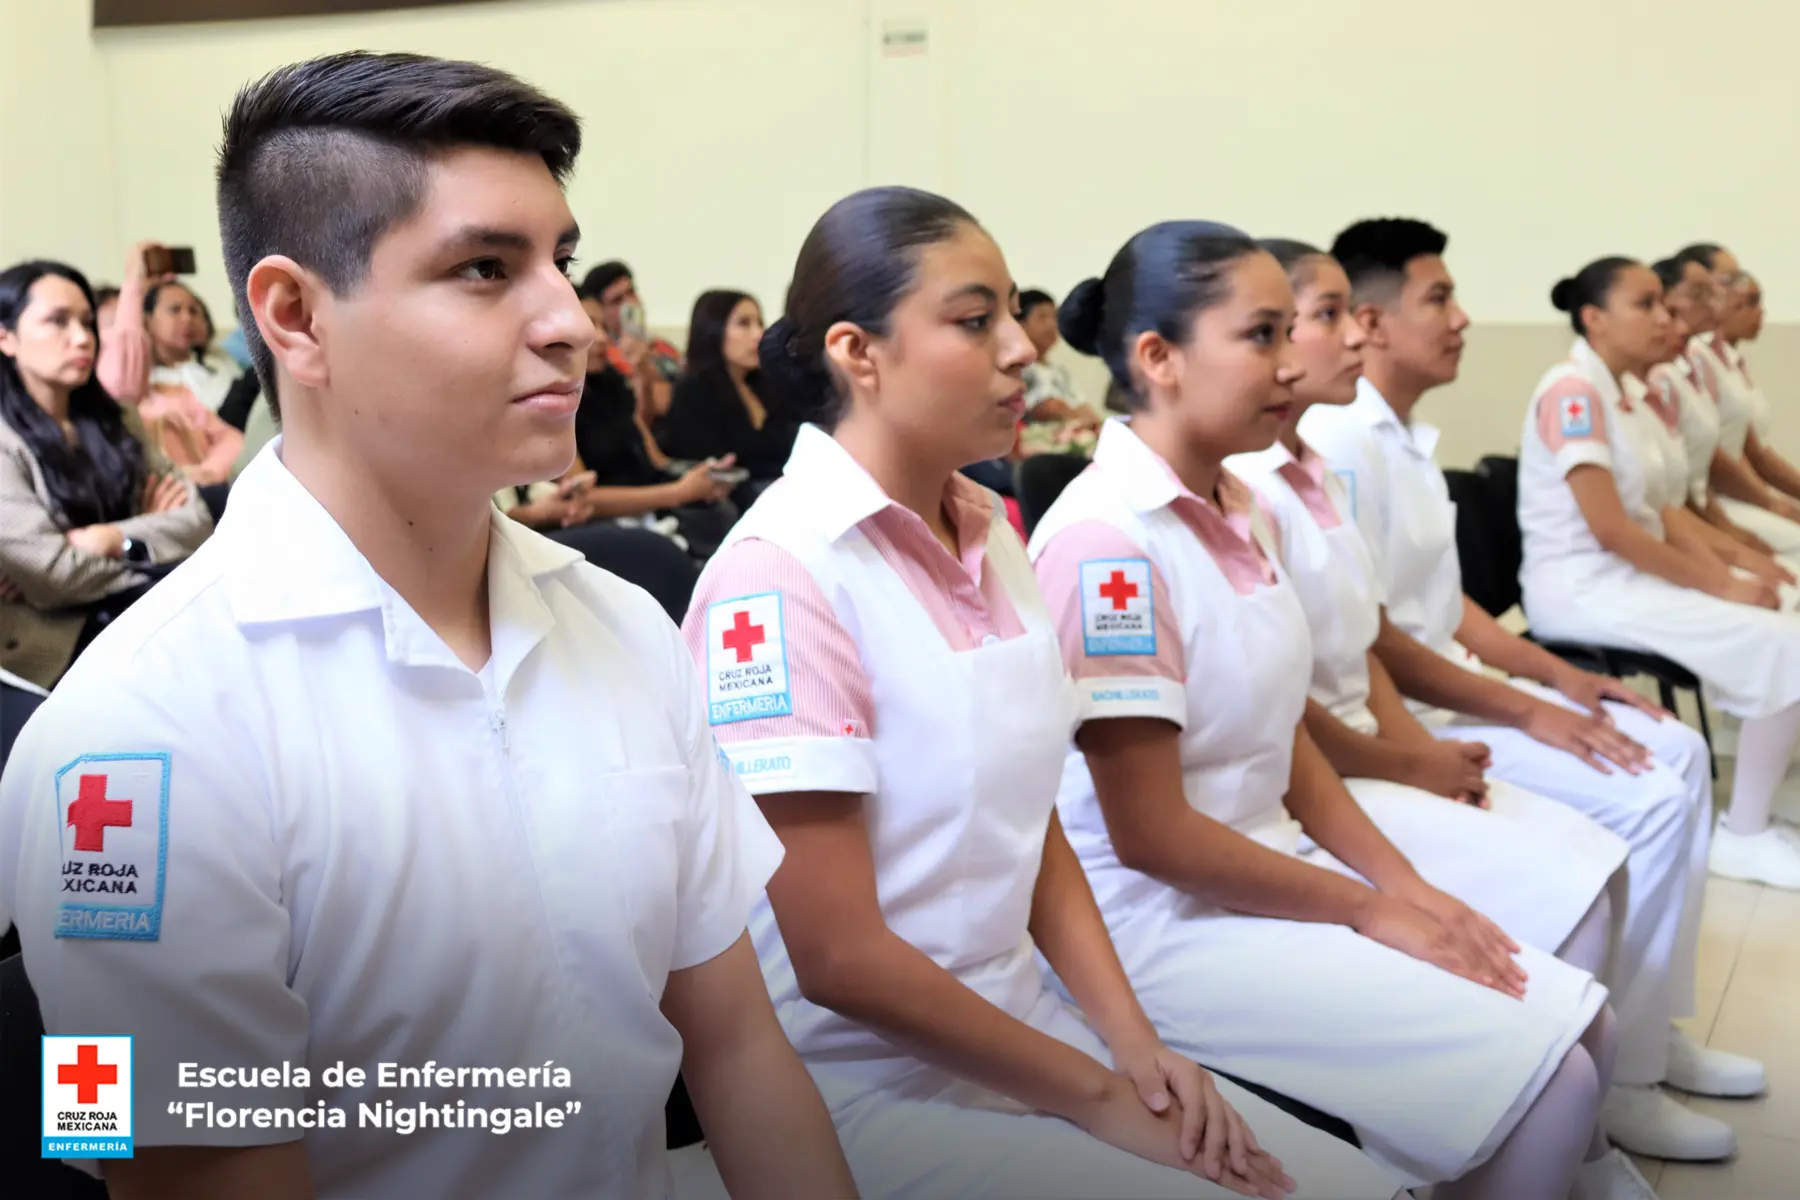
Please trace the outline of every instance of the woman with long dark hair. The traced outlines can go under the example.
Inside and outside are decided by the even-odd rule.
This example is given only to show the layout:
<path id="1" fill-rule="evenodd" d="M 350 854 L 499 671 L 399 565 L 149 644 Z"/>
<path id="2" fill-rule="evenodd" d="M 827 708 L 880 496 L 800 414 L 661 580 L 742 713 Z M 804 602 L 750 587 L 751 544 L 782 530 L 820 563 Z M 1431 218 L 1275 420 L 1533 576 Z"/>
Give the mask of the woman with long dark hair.
<path id="1" fill-rule="evenodd" d="M 686 369 L 676 384 L 670 409 L 657 425 L 657 440 L 665 452 L 676 459 L 699 461 L 733 455 L 738 466 L 749 472 L 749 488 L 739 492 L 740 503 L 780 475 L 793 446 L 799 424 L 762 386 L 756 351 L 764 330 L 761 310 L 755 298 L 738 291 L 716 290 L 703 293 L 695 303 L 690 324 Z"/>
<path id="2" fill-rule="evenodd" d="M 190 487 L 166 475 L 167 464 L 138 440 L 121 410 L 93 377 L 97 348 L 92 291 L 81 273 L 59 262 L 29 261 L 0 272 L 0 573 L 7 583 L 0 595 L 0 666 L 45 687 L 55 683 L 84 644 L 119 610 L 147 587 L 156 568 L 186 558 L 211 532 L 211 518 Z"/>

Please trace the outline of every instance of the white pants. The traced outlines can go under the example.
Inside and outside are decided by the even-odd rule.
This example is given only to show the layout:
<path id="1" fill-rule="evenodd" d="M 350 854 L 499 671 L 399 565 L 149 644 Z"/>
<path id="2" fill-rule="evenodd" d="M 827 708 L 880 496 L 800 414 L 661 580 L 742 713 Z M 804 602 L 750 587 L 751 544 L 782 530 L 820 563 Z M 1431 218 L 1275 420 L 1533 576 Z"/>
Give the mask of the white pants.
<path id="1" fill-rule="evenodd" d="M 840 1138 L 862 1196 L 934 1200 L 945 1198 L 1043 1197 L 1047 1200 L 1086 1200 L 1098 1197 L 1192 1200 L 1233 1195 L 1201 1176 L 1165 1167 L 1114 1148 L 1061 1119 L 1037 1113 L 964 1080 L 928 1068 L 913 1074 L 896 1090 L 867 1091 L 839 1084 L 828 1065 L 814 1067 L 814 1077 L 833 1113 Z M 1314 1129 L 1224 1079 L 1215 1080 L 1222 1095 L 1240 1112 L 1264 1149 L 1280 1159 L 1297 1184 L 1296 1197 L 1391 1200 L 1405 1182 L 1339 1139 Z M 1111 1060 L 1100 1040 L 1067 1009 L 1048 1022 L 1031 1022 L 1105 1063 Z"/>
<path id="2" fill-rule="evenodd" d="M 1483 742 L 1493 751 L 1491 775 L 1573 807 L 1624 839 L 1628 846 L 1624 905 L 1615 904 L 1615 919 L 1621 924 L 1607 976 L 1620 1037 L 1615 1083 L 1654 1084 L 1666 1077 L 1670 1019 L 1694 1012 L 1694 977 L 1711 826 L 1712 795 L 1709 758 L 1701 735 L 1675 719 L 1659 721 L 1627 705 L 1609 704 L 1607 709 L 1621 730 L 1654 752 L 1654 766 L 1635 777 L 1617 769 L 1605 776 L 1577 759 L 1509 727 L 1455 724 L 1435 730 L 1440 737 Z M 1556 691 L 1515 680 L 1513 685 L 1568 708 L 1576 707 Z"/>

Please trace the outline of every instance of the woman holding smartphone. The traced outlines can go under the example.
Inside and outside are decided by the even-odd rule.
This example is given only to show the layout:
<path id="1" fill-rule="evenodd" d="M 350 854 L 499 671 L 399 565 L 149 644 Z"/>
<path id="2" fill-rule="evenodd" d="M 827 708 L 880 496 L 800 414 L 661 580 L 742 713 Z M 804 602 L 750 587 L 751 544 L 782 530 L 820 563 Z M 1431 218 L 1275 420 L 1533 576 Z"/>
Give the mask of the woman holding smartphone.
<path id="1" fill-rule="evenodd" d="M 829 1105 L 865 1196 L 1278 1196 L 1390 1197 L 1400 1178 L 1164 1047 L 1130 989 L 1053 806 L 1074 712 L 1064 670 L 1023 550 L 991 494 L 958 474 L 961 466 L 1005 452 L 1023 405 L 1022 371 L 1034 354 L 1013 312 L 1017 292 L 998 247 L 962 208 L 928 193 L 886 187 L 852 195 L 823 215 L 801 249 L 783 317 L 765 334 L 759 359 L 771 387 L 813 423 L 802 428 L 786 472 L 753 506 L 705 573 L 683 630 L 706 678 L 714 733 L 787 848 L 751 929 L 780 1018 Z M 1039 953 L 1072 997 L 1053 992 Z"/>

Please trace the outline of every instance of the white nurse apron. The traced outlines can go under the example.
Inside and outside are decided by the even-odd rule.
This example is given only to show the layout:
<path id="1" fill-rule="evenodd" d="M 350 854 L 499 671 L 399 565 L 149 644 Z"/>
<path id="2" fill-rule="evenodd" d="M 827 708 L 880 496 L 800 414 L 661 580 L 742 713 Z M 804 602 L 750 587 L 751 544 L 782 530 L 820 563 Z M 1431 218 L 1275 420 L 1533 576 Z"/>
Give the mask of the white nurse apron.
<path id="1" fill-rule="evenodd" d="M 1579 509 L 1536 425 L 1535 398 L 1523 432 L 1520 479 L 1524 548 L 1521 583 L 1524 608 L 1533 630 L 1547 639 L 1593 642 L 1662 654 L 1696 672 L 1719 707 L 1744 719 L 1771 714 L 1800 700 L 1800 624 L 1788 614 L 1725 601 L 1644 572 L 1580 534 Z M 1619 403 L 1616 389 L 1602 388 L 1613 478 L 1629 516 L 1658 537 L 1663 533 L 1655 502 L 1664 499 L 1668 445 L 1659 416 L 1645 403 Z M 1553 514 L 1579 536 L 1553 535 L 1533 525 L 1536 519 L 1551 520 Z M 1538 393 L 1567 374 L 1593 375 L 1571 362 L 1547 376 Z"/>
<path id="2" fill-rule="evenodd" d="M 1767 437 L 1768 400 L 1751 378 L 1736 348 L 1715 341 L 1703 349 L 1717 382 L 1722 449 L 1734 460 L 1743 460 L 1749 431 L 1755 430 L 1759 437 Z M 1729 496 L 1719 495 L 1721 507 L 1732 521 L 1768 543 L 1792 570 L 1800 571 L 1800 524 L 1767 509 Z"/>
<path id="3" fill-rule="evenodd" d="M 1283 1092 L 1351 1123 L 1369 1154 L 1419 1184 L 1456 1178 L 1488 1159 L 1598 1013 L 1606 990 L 1589 975 L 1528 946 L 1519 958 L 1532 980 L 1521 1002 L 1382 946 L 1342 926 L 1251 917 L 1217 908 L 1117 862 L 1083 758 L 1072 749 L 1058 806 L 1095 885 L 1097 897 L 1140 999 L 1167 1043 L 1207 1065 Z M 1179 516 L 1166 507 L 1139 514 L 1108 493 L 1129 463 L 1106 468 L 1097 460 L 1045 517 L 1033 545 L 1043 545 L 1064 525 L 1095 518 L 1109 521 L 1144 549 L 1167 581 L 1188 656 L 1188 713 L 1180 744 L 1186 798 L 1196 809 L 1279 851 L 1349 873 L 1310 843 L 1285 808 L 1295 730 L 1304 707 L 1312 657 L 1304 612 L 1285 576 L 1241 596 Z"/>
<path id="4" fill-rule="evenodd" d="M 986 568 L 999 572 L 1028 632 L 955 653 L 903 582 L 858 531 L 831 542 L 818 533 L 819 496 L 787 487 L 765 493 L 726 541 L 756 536 L 789 551 L 807 569 L 856 643 L 873 692 L 878 787 L 865 803 L 880 902 L 888 927 L 1004 1012 L 1107 1063 L 1111 1057 L 1077 1012 L 1048 989 L 1027 926 L 1059 774 L 1075 713 L 1073 693 L 1028 560 L 997 505 Z M 1228 1194 L 1207 1181 L 1118 1151 L 1075 1128 L 924 1063 L 867 1028 L 803 998 L 766 898 L 749 924 L 778 1015 L 827 1102 L 862 1194 L 871 1197 L 1087 1196 L 1212 1197 Z M 1220 1088 L 1301 1185 L 1302 1195 L 1390 1198 L 1398 1181 L 1351 1148 L 1221 1079 Z"/>
<path id="5" fill-rule="evenodd" d="M 1346 786 L 1375 824 L 1428 881 L 1485 914 L 1521 942 L 1554 953 L 1561 947 L 1625 861 L 1625 842 L 1575 810 L 1499 780 L 1491 781 L 1486 811 L 1391 781 L 1346 777 Z M 1380 588 L 1358 525 L 1344 517 L 1327 529 L 1278 471 L 1292 457 L 1279 445 L 1266 452 L 1232 459 L 1229 465 L 1258 487 L 1277 513 L 1282 558 L 1305 614 L 1314 647 L 1310 696 L 1355 731 L 1374 736 L 1380 727 L 1369 707 L 1368 655 L 1380 628 Z M 1338 477 L 1327 471 L 1321 481 L 1327 498 L 1339 514 L 1348 514 Z"/>

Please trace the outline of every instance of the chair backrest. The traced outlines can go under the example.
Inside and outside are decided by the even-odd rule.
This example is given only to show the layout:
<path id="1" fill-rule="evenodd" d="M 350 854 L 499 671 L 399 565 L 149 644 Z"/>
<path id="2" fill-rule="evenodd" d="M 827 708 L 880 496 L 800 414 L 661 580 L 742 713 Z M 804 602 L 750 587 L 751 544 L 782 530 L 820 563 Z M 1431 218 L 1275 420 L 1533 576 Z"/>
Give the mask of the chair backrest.
<path id="1" fill-rule="evenodd" d="M 1065 454 L 1041 454 L 1024 459 L 1017 465 L 1015 491 L 1028 537 L 1064 489 L 1088 467 L 1090 461 L 1086 456 Z"/>
<path id="2" fill-rule="evenodd" d="M 677 624 L 684 618 L 701 570 L 689 555 L 668 538 L 649 529 L 617 525 L 606 522 L 593 522 L 556 531 L 553 539 L 582 553 L 590 563 L 647 590 Z"/>
<path id="3" fill-rule="evenodd" d="M 104 1200 L 108 1192 L 103 1184 L 59 1162 L 41 1157 L 41 1038 L 44 1033 L 39 1008 L 18 954 L 0 960 L 0 1180 L 4 1194 L 43 1200 Z"/>
<path id="4" fill-rule="evenodd" d="M 1518 517 L 1518 459 L 1510 456 L 1492 455 L 1481 458 L 1475 470 L 1487 480 L 1490 506 L 1489 551 L 1494 571 L 1504 579 L 1511 602 L 1508 607 L 1520 601 L 1519 575 L 1522 564 L 1522 538 Z"/>
<path id="5" fill-rule="evenodd" d="M 1479 471 L 1446 469 L 1444 473 L 1450 496 L 1456 507 L 1456 543 L 1464 593 L 1491 615 L 1497 616 L 1509 610 L 1518 600 L 1516 565 L 1509 572 L 1503 553 L 1496 552 L 1504 537 L 1504 530 L 1496 513 L 1498 502 L 1490 478 Z"/>

